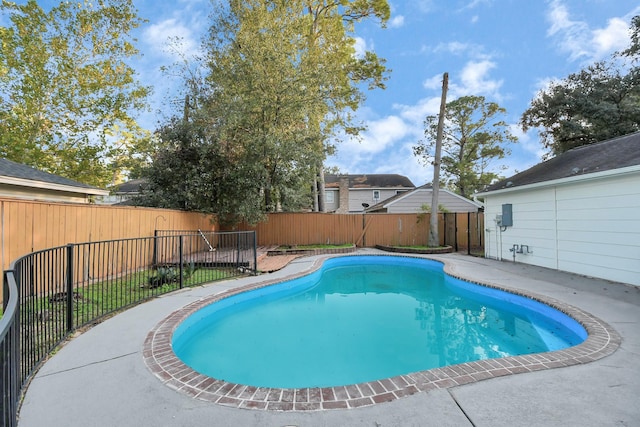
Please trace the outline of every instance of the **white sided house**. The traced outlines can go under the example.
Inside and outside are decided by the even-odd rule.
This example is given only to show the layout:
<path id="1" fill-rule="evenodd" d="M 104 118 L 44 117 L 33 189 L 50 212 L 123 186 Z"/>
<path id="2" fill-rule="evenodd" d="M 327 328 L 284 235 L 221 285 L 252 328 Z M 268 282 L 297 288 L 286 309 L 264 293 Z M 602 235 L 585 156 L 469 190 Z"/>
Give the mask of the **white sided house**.
<path id="1" fill-rule="evenodd" d="M 325 173 L 325 207 L 327 212 L 344 213 L 357 213 L 362 212 L 367 208 L 404 192 L 414 189 L 415 185 L 405 176 L 393 174 L 336 175 Z"/>
<path id="2" fill-rule="evenodd" d="M 520 262 L 640 286 L 640 132 L 629 135 L 576 148 L 490 186 L 475 197 L 485 200 L 485 257 Z"/>
<path id="3" fill-rule="evenodd" d="M 433 189 L 430 183 L 406 192 L 401 193 L 364 210 L 369 213 L 421 213 L 425 212 L 424 206 L 427 206 L 429 211 L 433 211 L 431 207 Z M 456 194 L 448 190 L 440 188 L 438 194 L 438 204 L 440 209 L 444 212 L 456 213 L 465 212 L 477 212 L 483 208 L 481 204 Z"/>

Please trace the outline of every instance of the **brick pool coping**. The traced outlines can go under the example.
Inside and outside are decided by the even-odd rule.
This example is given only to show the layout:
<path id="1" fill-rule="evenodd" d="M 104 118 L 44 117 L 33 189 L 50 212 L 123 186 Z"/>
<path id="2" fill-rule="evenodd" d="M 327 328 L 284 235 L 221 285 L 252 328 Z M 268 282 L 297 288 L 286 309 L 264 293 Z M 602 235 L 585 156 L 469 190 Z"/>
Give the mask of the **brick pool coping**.
<path id="1" fill-rule="evenodd" d="M 580 309 L 555 299 L 526 291 L 475 281 L 450 273 L 445 262 L 445 272 L 452 276 L 484 286 L 503 290 L 542 302 L 563 312 L 577 321 L 586 329 L 588 336 L 584 342 L 576 346 L 557 351 L 476 361 L 427 370 L 364 383 L 335 387 L 286 389 L 249 386 L 231 383 L 200 374 L 183 363 L 172 350 L 171 341 L 173 332 L 182 321 L 201 308 L 227 297 L 300 277 L 318 269 L 328 257 L 317 259 L 310 270 L 282 278 L 244 286 L 198 300 L 172 313 L 155 326 L 148 334 L 144 343 L 143 356 L 147 368 L 168 387 L 192 397 L 229 407 L 262 410 L 289 411 L 308 411 L 355 408 L 369 406 L 391 401 L 417 393 L 437 389 L 443 389 L 509 375 L 584 364 L 600 359 L 614 352 L 621 343 L 621 336 L 604 321 Z"/>

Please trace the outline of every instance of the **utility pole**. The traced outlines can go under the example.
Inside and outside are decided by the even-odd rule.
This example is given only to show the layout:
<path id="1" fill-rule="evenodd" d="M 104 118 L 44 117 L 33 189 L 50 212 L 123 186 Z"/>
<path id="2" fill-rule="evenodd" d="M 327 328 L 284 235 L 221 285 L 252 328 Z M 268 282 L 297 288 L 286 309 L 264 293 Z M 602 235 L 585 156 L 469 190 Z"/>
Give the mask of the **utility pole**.
<path id="1" fill-rule="evenodd" d="M 439 192 L 439 181 L 441 157 L 441 151 L 446 103 L 446 95 L 448 87 L 448 72 L 443 73 L 443 82 L 440 109 L 438 121 L 434 160 L 434 176 L 432 184 L 432 193 L 430 219 L 430 226 L 428 240 L 428 247 L 439 247 L 438 217 L 439 218 L 438 200 Z"/>

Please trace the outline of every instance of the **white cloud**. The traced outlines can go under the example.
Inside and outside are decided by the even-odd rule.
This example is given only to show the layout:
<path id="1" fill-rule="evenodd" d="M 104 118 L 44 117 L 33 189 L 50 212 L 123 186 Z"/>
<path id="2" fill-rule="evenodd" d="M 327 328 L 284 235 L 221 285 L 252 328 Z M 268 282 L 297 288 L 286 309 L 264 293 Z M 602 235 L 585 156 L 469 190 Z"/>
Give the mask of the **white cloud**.
<path id="1" fill-rule="evenodd" d="M 491 4 L 492 0 L 471 0 L 470 2 L 458 10 L 462 11 L 475 8 L 482 4 Z"/>
<path id="2" fill-rule="evenodd" d="M 397 144 L 395 148 L 386 153 L 385 162 L 377 162 L 378 166 L 373 171 L 373 173 L 387 174 L 390 173 L 400 173 L 410 178 L 415 186 L 419 186 L 432 181 L 433 175 L 433 167 L 430 165 L 424 165 L 420 163 L 418 158 L 413 155 L 413 142 L 408 142 L 401 144 Z M 366 173 L 366 170 L 361 171 Z"/>
<path id="3" fill-rule="evenodd" d="M 188 26 L 181 22 L 176 18 L 170 18 L 150 26 L 143 32 L 143 40 L 152 47 L 152 51 L 156 53 L 162 52 L 165 55 L 174 57 L 178 59 L 190 58 L 198 53 L 199 45 L 192 30 Z"/>
<path id="4" fill-rule="evenodd" d="M 357 36 L 353 39 L 355 39 L 355 46 L 354 44 L 355 52 L 355 56 L 358 58 L 362 58 L 364 57 L 367 50 L 372 50 L 371 48 L 367 46 L 367 44 L 366 40 L 360 37 Z"/>
<path id="5" fill-rule="evenodd" d="M 416 104 L 407 106 L 408 105 L 394 105 L 394 109 L 398 110 L 401 117 L 406 121 L 412 125 L 413 133 L 421 137 L 423 129 L 423 122 L 426 116 L 436 114 L 439 112 L 440 100 L 441 97 L 439 93 L 437 96 L 428 97 L 420 99 Z M 440 75 L 431 79 L 437 81 L 438 86 L 437 87 L 438 91 L 441 91 L 442 83 L 442 76 Z"/>
<path id="6" fill-rule="evenodd" d="M 548 36 L 557 36 L 559 39 L 559 46 L 562 51 L 569 53 L 570 60 L 575 60 L 589 55 L 586 48 L 588 28 L 584 22 L 574 21 L 570 20 L 569 12 L 566 6 L 560 0 L 553 0 L 550 4 L 549 10 L 547 14 L 547 19 L 551 25 L 547 32 Z"/>
<path id="7" fill-rule="evenodd" d="M 531 135 L 537 132 L 535 130 L 531 130 L 524 132 L 519 124 L 509 124 L 509 131 L 518 139 L 518 143 L 523 150 L 534 155 L 538 159 L 542 159 L 547 152 L 539 141 L 537 135 Z"/>
<path id="8" fill-rule="evenodd" d="M 630 15 L 624 18 L 616 17 L 609 19 L 605 27 L 592 29 L 585 21 L 572 20 L 567 6 L 560 0 L 551 0 L 549 4 L 549 8 L 547 12 L 547 19 L 550 24 L 547 35 L 554 38 L 558 43 L 560 51 L 567 53 L 570 61 L 592 62 L 602 59 L 616 51 L 625 48 L 629 42 L 628 22 Z"/>
<path id="9" fill-rule="evenodd" d="M 434 0 L 419 0 L 416 2 L 420 11 L 424 13 L 428 13 L 432 11 L 434 8 Z"/>
<path id="10" fill-rule="evenodd" d="M 399 28 L 403 26 L 404 24 L 404 16 L 400 15 L 392 17 L 388 24 L 389 28 Z"/>
<path id="11" fill-rule="evenodd" d="M 440 43 L 432 50 L 435 52 L 443 52 L 455 54 L 462 54 L 468 52 L 474 52 L 480 49 L 478 46 L 467 43 L 464 43 L 456 41 L 445 43 Z"/>
<path id="12" fill-rule="evenodd" d="M 497 80 L 489 78 L 489 74 L 492 69 L 496 67 L 496 63 L 488 59 L 477 61 L 468 61 L 459 74 L 459 83 L 455 82 L 456 80 L 452 79 L 454 82 L 450 86 L 450 93 L 453 98 L 470 95 L 486 96 L 495 99 L 499 101 L 503 98 L 499 91 L 503 84 L 503 80 Z"/>
<path id="13" fill-rule="evenodd" d="M 400 117 L 391 115 L 377 120 L 372 120 L 367 123 L 368 130 L 362 134 L 360 142 L 351 139 L 342 146 L 348 150 L 356 150 L 360 153 L 378 153 L 387 149 L 397 141 L 403 139 L 410 130 L 409 126 Z"/>
<path id="14" fill-rule="evenodd" d="M 592 36 L 594 51 L 593 55 L 598 58 L 604 57 L 615 51 L 623 50 L 628 46 L 629 38 L 629 24 L 620 18 L 613 18 L 608 21 L 608 26 L 602 29 L 597 29 L 593 31 Z"/>

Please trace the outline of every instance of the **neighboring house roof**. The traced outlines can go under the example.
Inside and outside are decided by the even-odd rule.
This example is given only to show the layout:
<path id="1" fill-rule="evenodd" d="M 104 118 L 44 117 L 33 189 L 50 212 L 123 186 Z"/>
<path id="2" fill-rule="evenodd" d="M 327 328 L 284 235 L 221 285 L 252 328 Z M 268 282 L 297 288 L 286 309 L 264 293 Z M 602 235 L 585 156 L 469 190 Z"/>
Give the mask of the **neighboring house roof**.
<path id="1" fill-rule="evenodd" d="M 147 185 L 147 180 L 143 178 L 135 179 L 120 184 L 115 187 L 115 194 L 122 195 L 136 195 L 140 193 L 143 188 Z"/>
<path id="2" fill-rule="evenodd" d="M 91 195 L 107 195 L 108 191 L 56 175 L 41 171 L 31 167 L 2 158 L 0 158 L 0 183 L 22 187 L 27 187 L 61 191 Z"/>
<path id="3" fill-rule="evenodd" d="M 423 204 L 431 205 L 431 200 L 430 196 L 432 192 L 432 183 L 429 183 L 406 192 L 400 193 L 394 196 L 365 209 L 365 212 L 374 212 L 388 209 L 392 205 L 397 204 L 408 198 L 413 198 L 420 195 L 422 193 L 429 195 L 429 199 L 423 201 Z M 445 193 L 450 197 L 452 197 L 458 200 L 472 208 L 471 211 L 476 211 L 482 208 L 482 204 L 473 201 L 445 189 L 440 188 L 439 191 L 439 195 Z M 440 199 L 439 204 L 442 204 L 443 199 Z M 443 204 L 444 208 L 447 209 L 447 206 Z"/>
<path id="4" fill-rule="evenodd" d="M 397 174 L 372 174 L 350 175 L 341 175 L 325 174 L 325 188 L 339 188 L 340 180 L 343 178 L 349 178 L 349 189 L 357 189 L 361 188 L 366 189 L 389 188 L 414 188 L 415 186 L 407 177 Z"/>
<path id="5" fill-rule="evenodd" d="M 578 147 L 570 150 L 544 162 L 538 164 L 522 172 L 491 185 L 476 195 L 482 195 L 486 193 L 556 180 L 583 176 L 591 174 L 640 165 L 640 132 L 601 142 Z"/>

